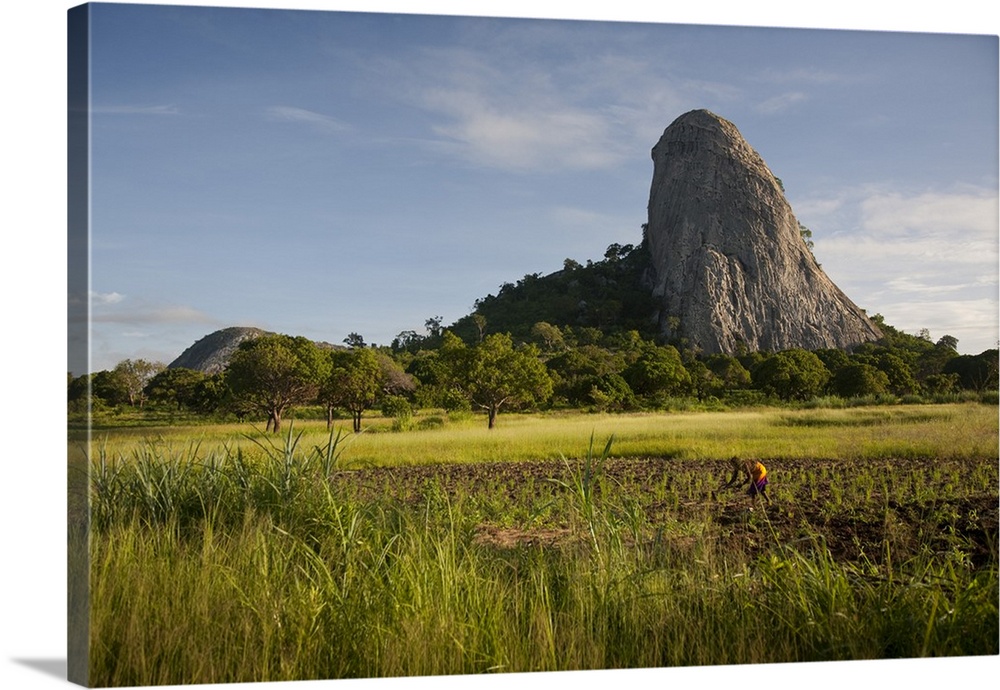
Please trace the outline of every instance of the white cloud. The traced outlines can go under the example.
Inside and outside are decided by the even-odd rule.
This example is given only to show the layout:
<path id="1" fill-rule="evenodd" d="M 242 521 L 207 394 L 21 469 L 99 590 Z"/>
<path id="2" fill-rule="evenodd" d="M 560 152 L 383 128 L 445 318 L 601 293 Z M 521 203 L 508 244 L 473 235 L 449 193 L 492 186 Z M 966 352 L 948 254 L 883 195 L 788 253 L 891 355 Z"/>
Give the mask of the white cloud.
<path id="1" fill-rule="evenodd" d="M 125 105 L 110 105 L 108 106 L 98 106 L 91 109 L 92 114 L 125 115 L 151 115 L 156 116 L 180 114 L 180 110 L 174 105 L 155 105 L 147 106 Z"/>
<path id="2" fill-rule="evenodd" d="M 214 323 L 215 320 L 199 310 L 192 307 L 180 305 L 151 305 L 131 303 L 124 308 L 117 306 L 123 304 L 124 296 L 113 292 L 100 295 L 92 292 L 92 299 L 95 309 L 89 319 L 94 323 L 112 323 L 138 326 L 148 324 L 171 323 Z M 138 330 L 134 333 L 142 332 Z"/>
<path id="3" fill-rule="evenodd" d="M 784 111 L 788 109 L 795 104 L 807 100 L 807 95 L 799 91 L 794 91 L 777 95 L 757 104 L 754 109 L 758 112 L 764 114 L 773 114 Z"/>
<path id="4" fill-rule="evenodd" d="M 996 299 L 978 298 L 977 299 L 925 300 L 909 300 L 885 303 L 881 312 L 889 323 L 913 335 L 923 328 L 929 328 L 932 339 L 936 340 L 945 335 L 950 335 L 957 338 L 960 351 L 967 354 L 975 354 L 997 346 L 999 325 Z"/>
<path id="5" fill-rule="evenodd" d="M 454 119 L 451 123 L 435 127 L 433 131 L 459 144 L 464 154 L 479 163 L 502 168 L 552 168 L 599 169 L 622 161 L 622 152 L 611 142 L 606 121 L 595 114 L 571 108 L 509 108 L 494 104 L 481 103 L 464 93 L 437 94 L 434 105 Z"/>
<path id="6" fill-rule="evenodd" d="M 180 323 L 184 322 L 213 323 L 214 319 L 195 309 L 183 306 L 170 306 L 141 311 L 132 311 L 120 313 L 96 315 L 91 318 L 95 322 L 109 322 L 133 324 L 148 323 Z"/>
<path id="7" fill-rule="evenodd" d="M 266 109 L 267 118 L 277 121 L 308 124 L 326 132 L 340 132 L 349 130 L 351 126 L 331 116 L 301 108 L 288 106 L 273 106 Z"/>
<path id="8" fill-rule="evenodd" d="M 92 292 L 90 294 L 91 303 L 94 305 L 106 305 L 117 304 L 121 302 L 125 299 L 125 296 L 117 292 L 103 293 Z"/>
<path id="9" fill-rule="evenodd" d="M 590 170 L 611 168 L 634 158 L 637 147 L 645 151 L 664 129 L 663 113 L 679 113 L 683 102 L 676 83 L 644 62 L 600 52 L 557 62 L 535 60 L 512 49 L 491 55 L 489 63 L 479 52 L 464 49 L 426 51 L 409 62 L 380 68 L 401 75 L 396 94 L 434 118 L 430 129 L 451 152 L 479 165 L 516 170 Z M 699 91 L 714 85 L 686 85 L 687 90 Z"/>
<path id="10" fill-rule="evenodd" d="M 881 313 L 890 324 L 912 334 L 925 327 L 938 337 L 947 333 L 958 338 L 963 352 L 976 352 L 994 346 L 997 336 L 1000 233 L 998 226 L 998 198 L 996 190 L 965 188 L 948 191 L 930 191 L 917 193 L 877 190 L 853 190 L 832 198 L 809 200 L 798 207 L 808 209 L 817 258 L 831 278 L 857 303 L 871 313 Z"/>
<path id="11" fill-rule="evenodd" d="M 982 237 L 992 236 L 996 240 L 998 201 L 995 190 L 971 190 L 952 193 L 928 192 L 913 196 L 896 193 L 875 194 L 865 199 L 861 204 L 866 231 L 894 236 L 906 233 L 930 234 L 956 239 L 961 235 L 969 233 Z"/>

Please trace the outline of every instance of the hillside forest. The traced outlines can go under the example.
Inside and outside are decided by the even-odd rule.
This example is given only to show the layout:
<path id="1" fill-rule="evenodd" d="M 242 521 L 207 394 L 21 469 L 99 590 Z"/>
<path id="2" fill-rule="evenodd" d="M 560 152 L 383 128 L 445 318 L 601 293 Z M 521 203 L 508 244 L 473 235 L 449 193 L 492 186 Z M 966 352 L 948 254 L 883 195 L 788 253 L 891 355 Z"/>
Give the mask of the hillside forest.
<path id="1" fill-rule="evenodd" d="M 639 246 L 612 244 L 601 261 L 582 264 L 567 258 L 561 271 L 548 275 L 531 274 L 476 302 L 473 312 L 445 329 L 439 316 L 428 318 L 423 333 L 403 331 L 388 345 L 369 344 L 356 332 L 344 339 L 345 347 L 328 347 L 298 336 L 268 334 L 242 342 L 223 371 L 214 374 L 142 360 L 125 359 L 111 369 L 80 376 L 68 375 L 69 421 L 99 425 L 168 418 L 253 421 L 276 433 L 290 415 L 304 418 L 351 419 L 354 431 L 361 431 L 364 413 L 371 411 L 393 419 L 395 429 L 409 428 L 418 409 L 481 412 L 491 429 L 501 412 L 578 409 L 606 412 L 689 409 L 724 409 L 770 404 L 827 405 L 920 403 L 967 399 L 997 401 L 998 349 L 974 355 L 958 354 L 956 338 L 946 335 L 934 341 L 926 331 L 909 335 L 872 316 L 884 337 L 847 351 L 836 349 L 704 354 L 682 340 L 662 341 L 649 314 L 656 312 L 642 277 L 647 261 L 644 244 Z"/>

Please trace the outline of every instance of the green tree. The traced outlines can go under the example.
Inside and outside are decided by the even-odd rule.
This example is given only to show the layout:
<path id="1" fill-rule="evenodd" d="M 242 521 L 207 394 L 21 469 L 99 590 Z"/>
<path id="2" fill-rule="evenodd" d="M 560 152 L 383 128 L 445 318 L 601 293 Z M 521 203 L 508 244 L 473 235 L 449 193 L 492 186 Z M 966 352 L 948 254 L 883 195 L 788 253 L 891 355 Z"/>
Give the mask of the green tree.
<path id="1" fill-rule="evenodd" d="M 334 407 L 343 407 L 352 413 L 353 429 L 355 433 L 361 432 L 361 422 L 364 411 L 373 408 L 382 392 L 385 378 L 379 356 L 370 348 L 358 348 L 343 352 L 334 352 L 331 356 L 331 368 L 329 376 L 321 390 L 320 396 L 327 406 L 327 424 L 328 428 L 332 425 L 333 411 Z"/>
<path id="2" fill-rule="evenodd" d="M 957 355 L 946 363 L 943 369 L 944 374 L 957 374 L 959 385 L 964 389 L 982 392 L 988 390 L 996 390 L 998 386 L 998 349 L 991 349 L 976 355 Z"/>
<path id="3" fill-rule="evenodd" d="M 889 387 L 889 378 L 886 373 L 872 365 L 863 363 L 854 363 L 841 367 L 832 375 L 829 385 L 833 393 L 845 398 L 851 398 L 885 394 Z"/>
<path id="4" fill-rule="evenodd" d="M 128 402 L 127 394 L 118 373 L 113 370 L 101 370 L 90 375 L 90 387 L 91 403 L 97 405 L 103 404 L 114 406 Z"/>
<path id="5" fill-rule="evenodd" d="M 349 348 L 363 348 L 367 346 L 362 335 L 355 332 L 351 332 L 343 341 Z"/>
<path id="6" fill-rule="evenodd" d="M 623 411 L 635 408 L 637 404 L 633 392 L 623 377 L 617 374 L 611 373 L 600 376 L 590 378 L 591 384 L 589 395 L 590 401 L 598 411 Z"/>
<path id="7" fill-rule="evenodd" d="M 679 395 L 688 392 L 691 386 L 691 378 L 682 361 L 680 354 L 676 348 L 670 345 L 664 346 L 652 346 L 645 347 L 636 360 L 625 369 L 623 376 L 634 393 L 639 396 L 650 397 L 658 395 Z"/>
<path id="8" fill-rule="evenodd" d="M 321 384 L 329 375 L 330 358 L 309 339 L 284 335 L 266 335 L 250 340 L 243 341 L 232 357 L 226 371 L 226 379 L 237 403 L 262 413 L 267 417 L 266 428 L 276 433 L 280 431 L 282 416 L 294 405 L 307 403 L 315 399 Z"/>
<path id="9" fill-rule="evenodd" d="M 541 344 L 545 351 L 551 352 L 563 349 L 566 345 L 561 330 L 556 326 L 544 321 L 541 321 L 534 324 L 531 330 L 531 337 Z"/>
<path id="10" fill-rule="evenodd" d="M 204 377 L 195 387 L 191 395 L 190 406 L 195 410 L 203 414 L 207 414 L 222 410 L 234 413 L 241 421 L 248 410 L 246 406 L 241 407 L 236 405 L 232 392 L 227 384 L 225 372 L 219 372 Z"/>
<path id="11" fill-rule="evenodd" d="M 477 339 L 477 343 L 481 342 L 485 336 L 487 321 L 486 317 L 478 313 L 471 314 L 471 319 L 476 327 Z"/>
<path id="12" fill-rule="evenodd" d="M 705 358 L 705 364 L 715 377 L 714 382 L 715 386 L 708 391 L 712 395 L 719 396 L 730 390 L 747 389 L 751 384 L 751 374 L 735 356 L 720 353 L 710 355 Z"/>
<path id="13" fill-rule="evenodd" d="M 884 373 L 888 378 L 887 391 L 897 395 L 903 395 L 918 392 L 919 385 L 913 375 L 912 367 L 904 358 L 907 352 L 883 347 L 877 347 L 872 350 L 870 354 L 858 354 L 854 359 L 858 362 L 872 365 Z"/>
<path id="14" fill-rule="evenodd" d="M 145 389 L 154 376 L 166 367 L 161 362 L 152 362 L 142 359 L 125 359 L 118 363 L 113 371 L 117 382 L 131 406 L 136 407 L 142 407 L 146 399 Z"/>
<path id="15" fill-rule="evenodd" d="M 203 372 L 187 368 L 179 367 L 164 369 L 151 378 L 145 389 L 145 393 L 151 401 L 165 403 L 175 406 L 177 410 L 192 406 L 194 396 L 198 386 L 206 376 Z"/>
<path id="16" fill-rule="evenodd" d="M 441 349 L 443 360 L 447 363 L 450 378 L 456 387 L 464 392 L 471 405 L 486 411 L 488 416 L 488 428 L 494 428 L 498 413 L 502 408 L 537 403 L 548 399 L 552 393 L 552 380 L 540 359 L 537 347 L 533 345 L 515 348 L 511 336 L 505 333 L 488 335 L 481 343 L 473 348 L 466 347 L 460 339 L 446 332 L 444 344 Z"/>
<path id="17" fill-rule="evenodd" d="M 801 349 L 791 349 L 774 354 L 761 361 L 751 373 L 754 386 L 766 393 L 787 400 L 804 400 L 819 394 L 827 384 L 830 374 L 820 358 L 815 353 Z"/>
<path id="18" fill-rule="evenodd" d="M 547 361 L 546 365 L 550 372 L 553 383 L 553 393 L 571 405 L 585 405 L 591 402 L 591 390 L 597 379 L 612 374 L 620 374 L 625 365 L 622 357 L 596 345 L 586 345 L 568 349 Z"/>

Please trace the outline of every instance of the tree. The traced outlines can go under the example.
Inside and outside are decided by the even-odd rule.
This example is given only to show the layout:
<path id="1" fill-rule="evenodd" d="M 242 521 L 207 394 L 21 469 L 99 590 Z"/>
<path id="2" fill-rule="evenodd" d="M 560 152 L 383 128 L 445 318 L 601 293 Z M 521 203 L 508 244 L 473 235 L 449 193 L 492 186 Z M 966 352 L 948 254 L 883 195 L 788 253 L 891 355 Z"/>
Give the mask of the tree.
<path id="1" fill-rule="evenodd" d="M 231 411 L 241 420 L 245 415 L 245 408 L 236 404 L 231 391 L 226 381 L 226 372 L 220 372 L 204 377 L 195 387 L 191 395 L 190 406 L 197 411 L 204 414 L 212 413 L 221 409 Z"/>
<path id="2" fill-rule="evenodd" d="M 416 351 L 419 347 L 422 339 L 414 330 L 406 330 L 399 333 L 393 340 L 391 344 L 391 348 L 394 352 L 405 351 Z"/>
<path id="3" fill-rule="evenodd" d="M 679 352 L 674 346 L 646 346 L 637 359 L 625 369 L 623 376 L 637 396 L 673 395 L 685 393 L 691 387 L 691 378 L 684 366 Z"/>
<path id="4" fill-rule="evenodd" d="M 443 318 L 442 316 L 435 316 L 428 318 L 425 322 L 425 327 L 430 337 L 437 337 L 441 335 Z"/>
<path id="5" fill-rule="evenodd" d="M 155 375 L 164 369 L 165 365 L 159 362 L 150 362 L 143 359 L 125 359 L 118 363 L 113 371 L 117 381 L 131 406 L 141 408 L 146 399 L 145 388 Z"/>
<path id="6" fill-rule="evenodd" d="M 722 353 L 710 355 L 705 359 L 705 363 L 709 370 L 715 375 L 719 388 L 711 391 L 712 395 L 718 395 L 727 390 L 748 388 L 751 384 L 751 377 L 749 372 L 736 357 Z"/>
<path id="7" fill-rule="evenodd" d="M 853 363 L 840 368 L 834 373 L 830 381 L 830 388 L 835 394 L 845 398 L 851 398 L 877 395 L 886 393 L 889 386 L 889 378 L 887 374 L 874 366 L 863 363 Z"/>
<path id="8" fill-rule="evenodd" d="M 294 405 L 307 403 L 315 399 L 321 383 L 329 376 L 330 360 L 313 342 L 305 338 L 282 335 L 265 335 L 254 339 L 243 341 L 232 357 L 226 372 L 226 379 L 237 401 L 268 416 L 266 428 L 276 433 L 280 431 L 282 415 Z"/>
<path id="9" fill-rule="evenodd" d="M 479 313 L 473 313 L 471 318 L 477 330 L 478 337 L 477 342 L 482 342 L 486 332 L 487 321 L 486 317 Z"/>
<path id="10" fill-rule="evenodd" d="M 820 393 L 828 382 L 830 375 L 824 364 L 815 353 L 801 349 L 792 349 L 777 353 L 761 361 L 752 371 L 752 379 L 755 386 L 769 395 L 774 395 L 785 400 L 805 400 Z"/>
<path id="11" fill-rule="evenodd" d="M 488 416 L 488 428 L 494 428 L 497 416 L 501 408 L 535 403 L 548 399 L 552 392 L 552 382 L 544 365 L 540 360 L 537 347 L 533 345 L 515 348 L 511 336 L 505 333 L 491 334 L 473 348 L 469 348 L 458 338 L 446 331 L 444 344 L 441 350 L 442 356 L 447 365 L 450 378 L 456 387 L 463 391 L 472 405 L 486 411 Z"/>
<path id="12" fill-rule="evenodd" d="M 547 322 L 541 321 L 535 323 L 531 330 L 531 336 L 542 344 L 545 350 L 549 352 L 565 348 L 564 336 L 559 328 Z"/>
<path id="13" fill-rule="evenodd" d="M 988 390 L 996 390 L 998 386 L 998 349 L 991 349 L 976 355 L 958 355 L 952 359 L 944 366 L 943 373 L 956 375 L 961 388 L 981 392 Z"/>
<path id="14" fill-rule="evenodd" d="M 145 388 L 145 392 L 149 399 L 153 401 L 171 404 L 179 410 L 185 407 L 191 407 L 197 387 L 206 376 L 203 372 L 187 368 L 179 367 L 164 369 L 153 376 Z"/>
<path id="15" fill-rule="evenodd" d="M 368 347 L 342 352 L 332 352 L 330 373 L 320 393 L 320 397 L 327 404 L 327 427 L 332 426 L 332 415 L 334 407 L 343 407 L 352 413 L 353 431 L 358 434 L 361 430 L 361 422 L 364 411 L 374 407 L 382 391 L 384 380 L 382 365 L 376 352 Z"/>
<path id="16" fill-rule="evenodd" d="M 913 375 L 911 367 L 902 357 L 896 354 L 897 350 L 891 350 L 883 347 L 879 347 L 872 350 L 871 354 L 860 354 L 855 357 L 856 362 L 872 365 L 884 373 L 888 379 L 887 390 L 895 395 L 903 395 L 916 392 L 919 386 Z"/>
<path id="17" fill-rule="evenodd" d="M 355 332 L 351 332 L 343 341 L 351 349 L 367 347 L 363 337 L 359 334 Z"/>
<path id="18" fill-rule="evenodd" d="M 591 392 L 599 379 L 612 374 L 619 375 L 625 365 L 622 356 L 595 345 L 585 345 L 568 349 L 547 361 L 546 366 L 553 381 L 553 392 L 571 405 L 584 405 L 593 402 Z"/>
<path id="19" fill-rule="evenodd" d="M 598 411 L 621 411 L 636 408 L 636 401 L 633 392 L 624 378 L 617 374 L 612 373 L 592 378 L 589 394 L 589 399 Z"/>
<path id="20" fill-rule="evenodd" d="M 113 370 L 101 370 L 90 375 L 90 392 L 92 404 L 115 406 L 128 401 L 125 389 L 117 372 Z"/>

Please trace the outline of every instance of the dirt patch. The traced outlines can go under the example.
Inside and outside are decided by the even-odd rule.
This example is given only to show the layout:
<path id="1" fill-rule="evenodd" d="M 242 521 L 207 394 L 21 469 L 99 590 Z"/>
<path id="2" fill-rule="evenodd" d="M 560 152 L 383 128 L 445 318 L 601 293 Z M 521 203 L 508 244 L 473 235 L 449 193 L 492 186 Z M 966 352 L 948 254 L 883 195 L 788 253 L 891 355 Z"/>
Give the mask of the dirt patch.
<path id="1" fill-rule="evenodd" d="M 484 524 L 478 527 L 473 542 L 477 544 L 506 549 L 537 546 L 548 547 L 569 543 L 574 540 L 573 531 L 567 528 L 542 528 L 530 529 L 506 528 Z"/>
<path id="2" fill-rule="evenodd" d="M 697 525 L 696 533 L 751 550 L 776 542 L 826 548 L 838 560 L 880 562 L 889 552 L 895 560 L 929 549 L 936 551 L 961 550 L 974 568 L 995 564 L 998 539 L 998 502 L 995 459 L 926 462 L 917 458 L 843 462 L 807 458 L 769 462 L 771 504 L 755 505 L 743 492 L 720 491 L 717 486 L 728 470 L 726 461 L 685 461 L 668 458 L 609 459 L 601 469 L 601 481 L 595 485 L 595 500 L 601 502 L 603 490 L 609 492 L 609 506 L 622 506 L 624 496 L 642 518 L 643 532 L 632 537 L 650 542 L 675 537 Z M 571 486 L 582 477 L 583 462 L 543 461 L 361 469 L 338 474 L 334 483 L 346 482 L 370 497 L 393 495 L 407 502 L 420 503 L 434 491 L 454 496 L 489 496 L 491 500 L 517 505 L 567 495 L 564 483 Z M 553 547 L 585 542 L 581 530 L 550 523 L 527 526 L 499 526 L 484 522 L 476 527 L 475 543 L 506 549 L 529 546 Z M 924 481 L 919 492 L 883 488 L 892 484 L 863 487 L 852 482 L 858 476 L 894 478 L 899 486 Z M 941 470 L 940 488 L 926 477 L 928 465 Z M 992 488 L 984 488 L 983 474 L 993 479 Z"/>

